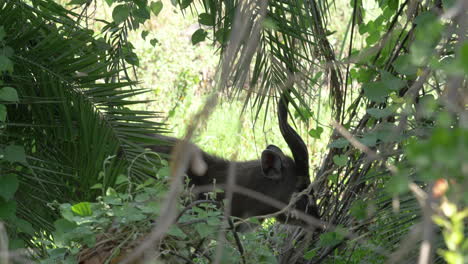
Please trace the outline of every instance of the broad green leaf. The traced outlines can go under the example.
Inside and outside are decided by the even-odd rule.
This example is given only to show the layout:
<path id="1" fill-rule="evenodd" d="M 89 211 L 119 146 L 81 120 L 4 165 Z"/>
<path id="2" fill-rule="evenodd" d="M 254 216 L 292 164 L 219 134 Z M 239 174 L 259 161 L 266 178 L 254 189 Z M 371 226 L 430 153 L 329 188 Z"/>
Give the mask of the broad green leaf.
<path id="1" fill-rule="evenodd" d="M 141 33 L 141 37 L 145 40 L 148 35 L 149 35 L 149 31 L 145 30 L 144 29 Z"/>
<path id="2" fill-rule="evenodd" d="M 417 72 L 417 67 L 411 63 L 411 58 L 409 55 L 405 54 L 406 55 L 400 55 L 393 63 L 393 65 L 396 71 L 401 74 L 408 75 L 415 75 Z"/>
<path id="3" fill-rule="evenodd" d="M 117 177 L 115 184 L 118 185 L 119 185 L 123 183 L 128 183 L 129 181 L 128 177 L 125 175 L 121 174 L 120 173 Z"/>
<path id="4" fill-rule="evenodd" d="M 94 184 L 94 185 L 89 188 L 91 189 L 100 189 L 104 186 L 100 183 L 98 183 Z"/>
<path id="5" fill-rule="evenodd" d="M 0 199 L 0 219 L 11 219 L 15 217 L 16 209 L 16 201 L 13 200 L 5 201 L 2 199 Z"/>
<path id="6" fill-rule="evenodd" d="M 370 46 L 376 43 L 377 43 L 380 38 L 380 33 L 379 31 L 375 31 L 373 32 L 366 38 L 366 42 L 368 46 Z"/>
<path id="7" fill-rule="evenodd" d="M 151 2 L 150 7 L 151 10 L 155 16 L 158 16 L 161 11 L 163 7 L 163 3 L 160 1 L 156 1 L 158 2 Z"/>
<path id="8" fill-rule="evenodd" d="M 306 122 L 307 121 L 312 117 L 312 113 L 308 108 L 304 107 L 299 107 L 294 113 L 294 117 L 297 118 L 301 119 L 301 120 Z"/>
<path id="9" fill-rule="evenodd" d="M 344 148 L 348 146 L 349 144 L 349 142 L 344 138 L 338 138 L 338 139 L 330 143 L 329 146 L 331 148 Z"/>
<path id="10" fill-rule="evenodd" d="M 337 165 L 341 167 L 346 165 L 348 160 L 348 156 L 344 155 L 334 155 L 333 158 L 333 162 Z"/>
<path id="11" fill-rule="evenodd" d="M 5 160 L 6 160 L 12 163 L 15 162 L 26 163 L 26 155 L 23 146 L 15 145 L 10 145 L 4 148 L 4 154 Z"/>
<path id="12" fill-rule="evenodd" d="M 19 101 L 18 95 L 16 89 L 12 87 L 4 87 L 0 89 L 0 101 L 17 102 Z"/>
<path id="13" fill-rule="evenodd" d="M 8 72 L 12 73 L 13 71 L 13 64 L 11 60 L 6 56 L 4 55 L 0 55 L 0 73 L 3 72 Z"/>
<path id="14" fill-rule="evenodd" d="M 370 108 L 366 110 L 367 113 L 373 117 L 377 119 L 383 118 L 387 117 L 391 115 L 395 112 L 395 109 L 392 107 L 387 107 L 383 109 L 374 108 Z"/>
<path id="15" fill-rule="evenodd" d="M 127 51 L 124 58 L 126 62 L 132 65 L 139 66 L 139 59 L 137 55 L 132 51 Z"/>
<path id="16" fill-rule="evenodd" d="M 7 201 L 11 199 L 13 197 L 19 186 L 19 181 L 16 175 L 12 174 L 3 174 L 5 175 L 0 175 L 0 197 L 2 197 Z"/>
<path id="17" fill-rule="evenodd" d="M 20 231 L 21 232 L 31 235 L 34 235 L 35 231 L 35 230 L 32 225 L 32 224 L 25 220 L 20 218 L 16 218 L 14 221 L 14 222 L 16 226 Z"/>
<path id="18" fill-rule="evenodd" d="M 130 8 L 126 5 L 124 4 L 116 6 L 113 10 L 112 15 L 112 17 L 113 19 L 116 24 L 119 24 L 125 21 L 128 17 L 130 13 Z"/>
<path id="19" fill-rule="evenodd" d="M 109 5 L 107 6 L 111 6 L 114 2 L 114 0 L 105 0 L 105 2 Z"/>
<path id="20" fill-rule="evenodd" d="M 214 233 L 215 230 L 214 230 L 212 226 L 209 225 L 204 223 L 199 223 L 201 224 L 195 224 L 194 227 L 197 232 L 200 236 L 201 238 L 205 238 L 209 236 Z"/>
<path id="21" fill-rule="evenodd" d="M 146 6 L 142 6 L 144 7 L 138 7 L 133 9 L 132 13 L 134 17 L 140 18 L 143 21 L 150 19 L 151 16 L 149 8 Z"/>
<path id="22" fill-rule="evenodd" d="M 324 233 L 320 235 L 319 245 L 325 247 L 330 247 L 334 246 L 338 244 L 344 239 L 344 235 L 342 234 L 337 230 L 338 231 L 333 231 Z"/>
<path id="23" fill-rule="evenodd" d="M 317 127 L 316 129 L 312 129 L 308 131 L 308 134 L 312 137 L 318 139 L 320 139 L 320 137 L 323 132 L 324 131 L 322 127 Z"/>
<path id="24" fill-rule="evenodd" d="M 351 215 L 355 217 L 356 219 L 361 220 L 365 219 L 367 216 L 367 203 L 361 200 L 357 200 L 355 201 L 354 201 L 350 209 L 350 211 Z"/>
<path id="25" fill-rule="evenodd" d="M 197 29 L 193 34 L 191 38 L 192 44 L 195 45 L 199 43 L 200 42 L 204 41 L 208 33 L 205 30 L 201 29 Z"/>
<path id="26" fill-rule="evenodd" d="M 271 18 L 270 17 L 266 17 L 262 22 L 262 26 L 267 29 L 276 30 L 279 28 L 275 21 Z"/>
<path id="27" fill-rule="evenodd" d="M 224 29 L 218 29 L 215 33 L 214 35 L 216 40 L 217 41 L 221 44 L 226 44 L 224 43 L 228 40 L 226 38 Z"/>
<path id="28" fill-rule="evenodd" d="M 385 186 L 388 193 L 392 195 L 396 195 L 401 194 L 407 191 L 408 189 L 408 185 L 409 181 L 407 176 L 402 172 L 397 175 L 392 175 L 390 179 Z"/>
<path id="29" fill-rule="evenodd" d="M 77 204 L 76 204 L 71 207 L 71 210 L 76 214 L 80 216 L 90 216 L 93 214 L 90 203 L 88 202 L 81 202 Z"/>
<path id="30" fill-rule="evenodd" d="M 397 91 L 406 86 L 407 82 L 404 80 L 402 80 L 397 77 L 386 71 L 383 71 L 382 74 L 382 81 L 386 88 L 393 91 Z"/>
<path id="31" fill-rule="evenodd" d="M 77 226 L 77 224 L 73 222 L 69 221 L 65 219 L 59 219 L 54 222 L 55 231 L 61 234 L 66 234 L 73 231 Z"/>
<path id="32" fill-rule="evenodd" d="M 388 0 L 387 3 L 388 3 L 387 6 L 388 6 L 390 10 L 395 11 L 398 9 L 399 4 L 399 0 Z"/>
<path id="33" fill-rule="evenodd" d="M 360 142 L 365 145 L 369 147 L 375 146 L 377 141 L 377 134 L 372 132 L 373 133 L 368 133 L 364 135 L 360 138 L 359 139 Z"/>
<path id="34" fill-rule="evenodd" d="M 1 122 L 5 122 L 6 121 L 7 113 L 7 109 L 5 105 L 1 104 L 0 105 L 0 120 Z"/>
<path id="35" fill-rule="evenodd" d="M 317 253 L 316 250 L 317 249 L 313 249 L 309 251 L 304 254 L 304 259 L 309 260 L 310 260 L 315 257 Z"/>
<path id="36" fill-rule="evenodd" d="M 150 44 L 154 47 L 159 43 L 158 39 L 154 38 L 150 40 Z"/>
<path id="37" fill-rule="evenodd" d="M 206 13 L 201 13 L 198 18 L 198 22 L 203 25 L 210 26 L 214 26 L 215 24 L 215 19 L 213 15 Z"/>
<path id="38" fill-rule="evenodd" d="M 174 226 L 174 225 L 170 227 L 168 232 L 167 232 L 169 235 L 184 239 L 188 236 L 181 230 L 181 229 L 176 226 Z"/>
<path id="39" fill-rule="evenodd" d="M 362 88 L 364 91 L 364 95 L 369 99 L 372 101 L 377 102 L 385 102 L 385 98 L 388 96 L 391 91 L 383 82 L 379 81 L 375 82 L 365 83 Z"/>

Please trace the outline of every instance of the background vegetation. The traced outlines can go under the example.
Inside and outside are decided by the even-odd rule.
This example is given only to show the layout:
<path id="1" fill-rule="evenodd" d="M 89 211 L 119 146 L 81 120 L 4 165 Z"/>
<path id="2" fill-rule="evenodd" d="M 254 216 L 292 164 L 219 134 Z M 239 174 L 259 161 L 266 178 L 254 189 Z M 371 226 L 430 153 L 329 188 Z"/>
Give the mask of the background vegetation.
<path id="1" fill-rule="evenodd" d="M 13 0 L 0 2 L 0 218 L 0 263 L 127 263 L 133 258 L 141 262 L 202 263 L 467 263 L 468 242 L 466 238 L 468 169 L 466 157 L 468 151 L 467 82 L 468 67 L 467 14 L 466 1 L 286 1 L 179 1 L 113 0 L 32 1 Z M 157 142 L 149 134 L 169 132 L 180 138 L 195 131 L 192 141 L 208 152 L 230 159 L 255 159 L 268 142 L 286 149 L 277 128 L 275 106 L 277 95 L 293 83 L 294 107 L 290 109 L 293 120 L 309 148 L 315 190 L 324 227 L 313 231 L 278 224 L 271 218 L 252 232 L 237 233 L 214 201 L 195 202 L 186 191 L 179 191 L 166 161 L 144 149 Z M 210 98 L 220 99 L 212 109 Z"/>

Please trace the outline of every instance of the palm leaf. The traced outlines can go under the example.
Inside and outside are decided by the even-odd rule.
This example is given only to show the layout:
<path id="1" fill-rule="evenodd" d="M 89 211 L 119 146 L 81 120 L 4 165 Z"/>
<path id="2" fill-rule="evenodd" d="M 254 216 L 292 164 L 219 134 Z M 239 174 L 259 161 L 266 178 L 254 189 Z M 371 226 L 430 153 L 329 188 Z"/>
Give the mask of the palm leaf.
<path id="1" fill-rule="evenodd" d="M 20 187 L 16 197 L 18 208 L 16 216 L 27 220 L 38 230 L 50 232 L 57 213 L 46 204 L 52 201 L 65 202 L 93 200 L 100 192 L 89 188 L 98 183 L 102 184 L 104 189 L 113 185 L 118 174 L 127 174 L 126 165 L 133 161 L 132 174 L 136 180 L 145 179 L 152 168 L 150 164 L 135 157 L 143 150 L 143 146 L 155 142 L 148 135 L 161 131 L 163 124 L 152 121 L 159 113 L 147 111 L 135 111 L 128 108 L 132 104 L 141 103 L 130 98 L 135 95 L 147 91 L 130 88 L 136 83 L 131 81 L 118 81 L 123 71 L 112 66 L 113 61 L 107 57 L 107 46 L 93 37 L 92 33 L 75 25 L 75 14 L 48 0 L 33 1 L 33 6 L 19 0 L 3 2 L 0 6 L 0 25 L 3 25 L 6 33 L 5 45 L 14 48 L 13 62 L 14 72 L 2 74 L 3 85 L 14 87 L 20 96 L 19 105 L 8 105 L 8 121 L 0 139 L 1 146 L 12 144 L 23 146 L 27 154 L 27 164 L 11 166 L 3 162 L 0 170 L 9 171 L 17 175 L 20 180 Z M 99 172 L 103 172 L 103 177 L 99 178 Z M 105 165 L 107 159 L 111 164 Z"/>

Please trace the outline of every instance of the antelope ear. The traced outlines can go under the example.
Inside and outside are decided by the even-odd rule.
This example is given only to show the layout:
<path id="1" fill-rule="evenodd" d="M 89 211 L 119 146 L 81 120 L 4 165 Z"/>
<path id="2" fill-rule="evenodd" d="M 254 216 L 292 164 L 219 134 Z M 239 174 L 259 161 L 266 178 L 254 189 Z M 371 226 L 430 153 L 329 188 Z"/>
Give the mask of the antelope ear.
<path id="1" fill-rule="evenodd" d="M 282 177 L 281 171 L 282 167 L 282 163 L 281 154 L 278 153 L 268 148 L 262 152 L 261 159 L 261 165 L 264 178 L 265 177 L 274 180 L 280 180 Z"/>

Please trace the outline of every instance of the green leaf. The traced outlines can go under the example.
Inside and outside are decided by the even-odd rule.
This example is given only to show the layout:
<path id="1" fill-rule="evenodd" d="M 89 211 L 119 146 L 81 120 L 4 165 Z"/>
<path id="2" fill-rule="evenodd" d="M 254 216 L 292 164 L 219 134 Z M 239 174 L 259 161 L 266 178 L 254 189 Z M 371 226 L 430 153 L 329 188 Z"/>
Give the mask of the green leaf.
<path id="1" fill-rule="evenodd" d="M 294 117 L 297 118 L 298 118 L 305 122 L 309 120 L 312 116 L 312 113 L 308 108 L 304 107 L 299 107 L 294 113 Z"/>
<path id="2" fill-rule="evenodd" d="M 56 232 L 63 234 L 66 234 L 73 231 L 76 227 L 78 227 L 76 223 L 69 221 L 65 219 L 59 219 L 54 222 L 54 225 Z"/>
<path id="3" fill-rule="evenodd" d="M 368 133 L 363 136 L 360 138 L 359 139 L 360 142 L 365 145 L 369 147 L 375 146 L 377 141 L 377 134 L 373 132 L 372 133 Z"/>
<path id="4" fill-rule="evenodd" d="M 395 109 L 391 107 L 387 107 L 383 109 L 374 108 L 370 108 L 366 110 L 367 113 L 373 117 L 374 117 L 377 119 L 388 117 L 394 113 Z"/>
<path id="5" fill-rule="evenodd" d="M 201 13 L 198 18 L 198 22 L 203 25 L 210 26 L 214 26 L 215 24 L 215 17 L 213 15 L 206 13 Z"/>
<path id="6" fill-rule="evenodd" d="M 130 14 L 130 8 L 126 5 L 124 4 L 116 6 L 113 10 L 112 15 L 112 17 L 113 19 L 116 24 L 119 24 L 123 22 L 127 19 Z"/>
<path id="7" fill-rule="evenodd" d="M 333 162 L 337 165 L 341 167 L 345 166 L 346 165 L 348 160 L 348 156 L 344 155 L 334 155 L 333 158 Z"/>
<path id="8" fill-rule="evenodd" d="M 70 5 L 82 5 L 87 3 L 89 1 L 87 0 L 72 0 L 67 4 Z"/>
<path id="9" fill-rule="evenodd" d="M 4 150 L 4 154 L 5 160 L 6 160 L 12 163 L 15 162 L 26 163 L 26 155 L 23 146 L 15 145 L 8 145 Z"/>
<path id="10" fill-rule="evenodd" d="M 0 219 L 11 219 L 15 217 L 16 209 L 16 201 L 14 200 L 6 201 L 2 201 L 4 200 L 0 199 Z"/>
<path id="11" fill-rule="evenodd" d="M 312 129 L 308 131 L 308 134 L 312 137 L 318 139 L 320 139 L 320 137 L 324 130 L 322 127 L 317 127 L 316 129 Z"/>
<path id="12" fill-rule="evenodd" d="M 331 232 L 327 232 L 320 235 L 320 238 L 319 245 L 325 247 L 330 247 L 334 246 L 338 244 L 344 239 L 344 235 L 342 234 L 338 231 L 333 231 Z"/>
<path id="13" fill-rule="evenodd" d="M 395 91 L 397 91 L 406 86 L 407 82 L 404 80 L 402 80 L 399 78 L 386 71 L 382 71 L 382 81 L 385 87 L 390 90 Z"/>
<path id="14" fill-rule="evenodd" d="M 4 55 L 0 55 L 0 73 L 3 72 L 8 72 L 12 73 L 13 71 L 13 64 L 11 60 L 7 57 Z"/>
<path id="15" fill-rule="evenodd" d="M 71 207 L 72 212 L 80 216 L 90 216 L 93 214 L 92 211 L 91 206 L 89 202 L 81 202 L 77 204 L 76 204 Z"/>
<path id="16" fill-rule="evenodd" d="M 338 139 L 330 143 L 329 146 L 331 148 L 344 148 L 348 146 L 349 144 L 349 142 L 344 138 L 338 138 Z"/>
<path id="17" fill-rule="evenodd" d="M 128 177 L 125 175 L 121 174 L 120 173 L 117 177 L 115 184 L 118 185 L 119 185 L 123 183 L 128 183 L 129 181 Z"/>
<path id="18" fill-rule="evenodd" d="M 155 16 L 158 16 L 161 11 L 163 7 L 163 3 L 160 1 L 156 1 L 158 2 L 151 2 L 150 7 L 151 10 Z"/>
<path id="19" fill-rule="evenodd" d="M 377 102 L 385 102 L 386 97 L 388 96 L 391 91 L 383 82 L 380 81 L 376 82 L 364 83 L 363 87 L 362 88 L 364 91 L 364 95 L 369 99 L 372 101 Z"/>
<path id="20" fill-rule="evenodd" d="M 408 185 L 409 181 L 407 176 L 402 172 L 400 174 L 392 176 L 385 186 L 388 193 L 392 195 L 396 195 L 401 194 L 407 191 L 408 189 Z"/>
<path id="21" fill-rule="evenodd" d="M 193 1 L 194 0 L 182 0 L 180 3 L 180 9 L 184 9 L 188 7 Z"/>
<path id="22" fill-rule="evenodd" d="M 34 235 L 35 231 L 35 230 L 32 225 L 32 224 L 25 220 L 20 218 L 16 218 L 14 221 L 14 223 L 16 226 L 20 231 L 21 232 L 31 235 Z"/>
<path id="23" fill-rule="evenodd" d="M 411 57 L 407 54 L 403 55 L 400 55 L 393 63 L 393 65 L 396 71 L 401 74 L 408 75 L 415 75 L 417 72 L 417 67 L 412 64 L 411 61 Z"/>
<path id="24" fill-rule="evenodd" d="M 148 35 L 149 35 L 149 31 L 145 30 L 143 30 L 141 34 L 141 37 L 145 40 Z"/>
<path id="25" fill-rule="evenodd" d="M 17 102 L 19 101 L 19 98 L 16 89 L 15 89 L 11 87 L 4 87 L 0 89 L 0 101 Z"/>
<path id="26" fill-rule="evenodd" d="M 124 58 L 126 62 L 130 64 L 135 66 L 139 66 L 139 59 L 137 55 L 132 51 L 127 51 Z"/>
<path id="27" fill-rule="evenodd" d="M 204 223 L 199 223 L 201 224 L 195 224 L 194 227 L 197 232 L 200 236 L 201 238 L 205 238 L 209 236 L 214 233 L 215 229 L 214 231 L 213 227 L 208 225 Z"/>
<path id="28" fill-rule="evenodd" d="M 7 110 L 5 105 L 1 104 L 0 105 L 0 120 L 1 122 L 5 122 L 6 120 L 7 114 Z"/>
<path id="29" fill-rule="evenodd" d="M 154 38 L 150 40 L 150 44 L 154 47 L 159 43 L 158 39 Z"/>
<path id="30" fill-rule="evenodd" d="M 387 5 L 388 6 L 390 10 L 395 11 L 398 9 L 399 4 L 399 0 L 388 0 Z"/>
<path id="31" fill-rule="evenodd" d="M 370 46 L 376 43 L 380 38 L 380 33 L 379 31 L 375 31 L 373 32 L 366 38 L 366 42 L 368 46 Z"/>
<path id="32" fill-rule="evenodd" d="M 145 6 L 137 8 L 134 8 L 132 13 L 134 17 L 137 17 L 143 20 L 144 21 L 150 19 L 151 16 L 149 8 Z"/>
<path id="33" fill-rule="evenodd" d="M 4 29 L 4 26 L 0 26 L 0 41 L 4 41 L 3 40 L 6 35 L 6 33 Z"/>
<path id="34" fill-rule="evenodd" d="M 367 216 L 367 203 L 361 200 L 357 200 L 355 201 L 354 201 L 350 209 L 350 211 L 351 215 L 355 217 L 356 219 L 361 220 L 365 219 Z"/>
<path id="35" fill-rule="evenodd" d="M 262 21 L 262 25 L 265 29 L 278 30 L 279 27 L 278 26 L 274 19 L 270 18 L 271 17 L 267 17 Z"/>
<path id="36" fill-rule="evenodd" d="M 195 45 L 199 43 L 200 42 L 204 41 L 208 33 L 205 30 L 201 29 L 197 29 L 193 34 L 191 38 L 192 44 Z"/>
<path id="37" fill-rule="evenodd" d="M 7 201 L 11 199 L 14 195 L 17 190 L 19 185 L 19 181 L 16 175 L 12 174 L 7 174 L 3 175 L 0 175 L 0 196 L 4 198 Z"/>
<path id="38" fill-rule="evenodd" d="M 466 40 L 465 43 L 461 46 L 460 51 L 460 58 L 461 66 L 464 70 L 467 75 L 468 73 L 468 43 Z"/>
<path id="39" fill-rule="evenodd" d="M 317 249 L 313 249 L 309 251 L 304 254 L 304 259 L 309 260 L 310 260 L 315 257 L 317 253 L 316 250 Z"/>
<path id="40" fill-rule="evenodd" d="M 94 185 L 89 188 L 91 189 L 100 189 L 104 186 L 100 183 L 98 183 L 94 184 Z"/>
<path id="41" fill-rule="evenodd" d="M 184 239 L 188 236 L 181 230 L 181 229 L 176 226 L 175 227 L 174 225 L 170 227 L 168 232 L 167 233 L 172 236 L 178 237 Z"/>

